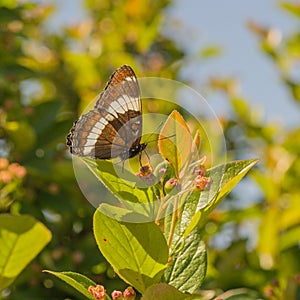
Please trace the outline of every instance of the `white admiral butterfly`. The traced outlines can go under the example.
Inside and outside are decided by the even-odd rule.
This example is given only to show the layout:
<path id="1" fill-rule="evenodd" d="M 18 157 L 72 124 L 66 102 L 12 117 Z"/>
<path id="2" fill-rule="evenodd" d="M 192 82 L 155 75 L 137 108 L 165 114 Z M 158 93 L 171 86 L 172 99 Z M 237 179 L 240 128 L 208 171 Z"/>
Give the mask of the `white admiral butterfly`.
<path id="1" fill-rule="evenodd" d="M 140 92 L 136 76 L 131 67 L 124 65 L 116 70 L 111 76 L 104 90 L 100 95 L 93 109 L 80 117 L 73 125 L 67 137 L 67 146 L 69 146 L 71 154 L 86 157 L 102 159 L 108 159 L 120 157 L 122 161 L 140 154 L 146 147 L 146 143 L 140 143 L 142 131 L 142 122 Z"/>

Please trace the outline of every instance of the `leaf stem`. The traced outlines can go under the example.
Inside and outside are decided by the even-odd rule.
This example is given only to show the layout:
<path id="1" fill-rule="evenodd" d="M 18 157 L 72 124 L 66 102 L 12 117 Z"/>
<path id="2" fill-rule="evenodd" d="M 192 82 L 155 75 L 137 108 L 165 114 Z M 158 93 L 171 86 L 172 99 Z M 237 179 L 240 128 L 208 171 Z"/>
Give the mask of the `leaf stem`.
<path id="1" fill-rule="evenodd" d="M 175 208 L 173 213 L 172 216 L 170 231 L 168 237 L 167 244 L 169 249 L 170 249 L 173 237 L 175 230 L 176 223 L 178 219 L 178 202 L 179 198 L 177 196 L 174 200 L 174 208 Z"/>
<path id="2" fill-rule="evenodd" d="M 160 225 L 160 222 L 159 221 L 161 218 L 162 213 L 164 209 L 164 205 L 165 199 L 164 199 L 165 197 L 162 189 L 163 188 L 159 189 L 161 202 L 159 207 L 155 221 L 156 224 L 159 225 Z"/>

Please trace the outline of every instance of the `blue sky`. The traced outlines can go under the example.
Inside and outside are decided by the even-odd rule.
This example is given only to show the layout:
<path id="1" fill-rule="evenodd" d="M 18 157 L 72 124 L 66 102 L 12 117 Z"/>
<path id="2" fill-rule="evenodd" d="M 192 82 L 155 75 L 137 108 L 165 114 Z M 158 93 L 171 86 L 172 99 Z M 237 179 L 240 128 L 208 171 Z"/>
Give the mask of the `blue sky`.
<path id="1" fill-rule="evenodd" d="M 225 1 L 213 0 L 177 0 L 168 12 L 170 19 L 182 21 L 183 26 L 182 34 L 177 35 L 178 42 L 186 47 L 189 52 L 195 52 L 209 44 L 222 46 L 222 57 L 205 62 L 193 63 L 182 71 L 184 78 L 194 78 L 195 84 L 206 81 L 208 77 L 219 75 L 233 75 L 241 81 L 241 92 L 251 103 L 255 107 L 263 113 L 266 119 L 282 123 L 288 126 L 295 126 L 299 124 L 300 114 L 299 106 L 293 102 L 287 89 L 281 84 L 277 70 L 270 59 L 260 52 L 258 40 L 247 28 L 246 23 L 251 20 L 268 27 L 276 28 L 282 32 L 284 36 L 298 30 L 299 23 L 284 11 L 279 8 L 279 1 L 265 0 L 254 0 L 250 1 L 230 0 Z M 209 94 L 207 98 L 217 112 L 221 113 L 225 108 L 223 98 L 215 96 L 210 99 Z"/>
<path id="2" fill-rule="evenodd" d="M 249 1 L 233 0 L 222 1 L 216 0 L 175 0 L 166 11 L 166 22 L 163 30 L 177 42 L 191 57 L 210 44 L 222 46 L 222 56 L 210 60 L 187 63 L 181 72 L 182 79 L 188 79 L 192 81 L 196 89 L 205 96 L 216 112 L 222 114 L 227 113 L 228 107 L 225 99 L 217 95 L 205 95 L 205 91 L 201 91 L 201 87 L 210 77 L 220 75 L 224 76 L 231 75 L 237 77 L 241 84 L 241 94 L 251 101 L 251 105 L 261 111 L 265 119 L 287 126 L 297 126 L 299 122 L 300 112 L 299 106 L 293 102 L 287 89 L 281 84 L 277 70 L 269 58 L 263 55 L 259 50 L 258 40 L 247 28 L 246 24 L 250 19 L 262 25 L 276 28 L 283 32 L 283 36 L 297 30 L 298 24 L 295 19 L 279 8 L 279 1 L 271 0 L 253 0 Z M 44 1 L 40 0 L 36 2 L 51 2 L 57 4 L 58 10 L 49 23 L 51 27 L 57 29 L 60 24 L 73 23 L 75 19 L 79 21 L 87 17 L 80 0 L 52 0 Z M 175 29 L 171 26 L 175 23 L 180 23 L 180 29 Z"/>

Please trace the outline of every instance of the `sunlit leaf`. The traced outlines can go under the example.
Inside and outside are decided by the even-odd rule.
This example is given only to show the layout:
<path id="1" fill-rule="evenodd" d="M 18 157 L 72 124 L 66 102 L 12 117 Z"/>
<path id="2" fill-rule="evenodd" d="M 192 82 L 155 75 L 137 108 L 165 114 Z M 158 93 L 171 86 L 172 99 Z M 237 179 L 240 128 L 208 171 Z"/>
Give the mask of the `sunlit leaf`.
<path id="1" fill-rule="evenodd" d="M 209 58 L 213 58 L 220 55 L 222 51 L 223 50 L 219 47 L 221 46 L 210 46 L 208 47 L 207 47 L 201 50 L 200 55 L 200 57 L 205 59 Z"/>
<path id="2" fill-rule="evenodd" d="M 92 294 L 88 291 L 89 286 L 96 286 L 96 283 L 91 280 L 88 278 L 78 273 L 72 272 L 57 272 L 46 270 L 43 271 L 53 275 L 62 280 L 71 286 L 87 298 L 92 300 L 95 299 Z"/>
<path id="3" fill-rule="evenodd" d="M 199 130 L 197 130 L 193 140 L 192 150 L 195 151 L 199 151 L 201 146 L 201 143 L 200 134 Z"/>
<path id="4" fill-rule="evenodd" d="M 0 290 L 1 290 L 8 286 L 13 281 L 32 259 L 36 257 L 39 253 L 51 239 L 51 233 L 44 225 L 30 216 L 17 216 L 5 214 L 0 215 L 0 270 Z"/>
<path id="5" fill-rule="evenodd" d="M 185 238 L 189 235 L 200 222 L 204 221 L 206 216 L 217 206 L 219 205 L 224 198 L 235 186 L 259 160 L 253 158 L 252 160 L 236 161 L 231 162 L 211 168 L 206 175 L 209 176 L 214 180 L 209 190 L 205 190 L 200 193 L 200 197 L 197 199 L 195 192 L 190 194 L 191 199 L 186 200 L 187 204 L 187 208 L 184 208 L 183 215 L 184 213 L 186 219 L 190 217 L 188 225 L 184 234 Z"/>
<path id="6" fill-rule="evenodd" d="M 149 287 L 143 295 L 141 299 L 144 300 L 175 300 L 173 299 L 180 300 L 184 300 L 199 299 L 199 300 L 203 299 L 201 296 L 197 295 L 191 295 L 183 293 L 178 290 L 170 285 L 169 285 L 165 283 L 158 283 L 160 284 L 151 285 L 153 286 Z"/>
<path id="7" fill-rule="evenodd" d="M 287 11 L 288 12 L 299 18 L 300 18 L 300 7 L 298 3 L 296 3 L 298 4 L 285 1 L 282 1 L 281 3 L 281 7 Z"/>
<path id="8" fill-rule="evenodd" d="M 1 7 L 3 7 L 11 9 L 15 8 L 17 5 L 17 1 L 15 0 L 2 0 L 0 6 Z"/>
<path id="9" fill-rule="evenodd" d="M 159 151 L 163 158 L 170 162 L 174 168 L 177 177 L 179 177 L 179 173 L 186 162 L 187 162 L 191 155 L 192 139 L 189 129 L 186 123 L 180 114 L 175 110 L 169 115 L 169 116 L 162 129 L 160 133 L 160 138 L 158 143 L 159 147 Z"/>
<path id="10" fill-rule="evenodd" d="M 201 193 L 200 200 L 201 204 L 206 212 L 211 211 L 218 205 L 229 192 L 231 192 L 236 185 L 259 160 L 257 159 L 246 160 L 234 161 L 218 166 L 212 168 L 208 171 L 207 175 L 213 179 L 213 183 L 208 191 L 204 191 Z M 209 198 L 209 195 L 213 195 L 212 194 L 216 195 L 213 199 Z M 206 200 L 211 201 L 205 203 Z"/>
<path id="11" fill-rule="evenodd" d="M 172 260 L 164 274 L 164 278 L 166 282 L 180 290 L 180 291 L 192 293 L 196 291 L 202 284 L 206 274 L 207 263 L 207 259 L 206 248 L 204 243 L 201 238 L 200 231 L 194 230 L 187 238 L 184 243 L 183 247 L 177 252 L 175 257 L 172 258 Z"/>
<path id="12" fill-rule="evenodd" d="M 119 222 L 107 216 L 101 212 L 101 207 L 105 207 L 105 205 L 101 205 L 94 215 L 94 234 L 100 251 L 112 266 L 117 274 L 125 281 L 141 292 L 143 292 L 151 285 L 159 282 L 164 270 L 167 266 L 168 254 L 168 248 L 164 237 L 158 226 L 153 223 L 133 223 Z"/>
<path id="13" fill-rule="evenodd" d="M 236 289 L 232 289 L 225 292 L 221 294 L 220 293 L 216 299 L 229 300 L 256 300 L 260 298 L 258 292 L 247 288 L 240 288 Z"/>
<path id="14" fill-rule="evenodd" d="M 281 251 L 285 251 L 287 249 L 298 245 L 299 243 L 300 231 L 300 227 L 296 227 L 288 230 L 279 238 L 279 246 Z"/>
<path id="15" fill-rule="evenodd" d="M 88 167 L 99 180 L 103 183 L 106 188 L 112 192 L 114 196 L 118 198 L 122 203 L 127 208 L 150 217 L 151 218 L 155 212 L 151 209 L 153 209 L 152 203 L 155 198 L 152 188 L 147 186 L 142 180 L 135 175 L 118 165 L 111 163 L 113 162 L 102 160 L 93 161 L 91 160 L 84 160 Z"/>

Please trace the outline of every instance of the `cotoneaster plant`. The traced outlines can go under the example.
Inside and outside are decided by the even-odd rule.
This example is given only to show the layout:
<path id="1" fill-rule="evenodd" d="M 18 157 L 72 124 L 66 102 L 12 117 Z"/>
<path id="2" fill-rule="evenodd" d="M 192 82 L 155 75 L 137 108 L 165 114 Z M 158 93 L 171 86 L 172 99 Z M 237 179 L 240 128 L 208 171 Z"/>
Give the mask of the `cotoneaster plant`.
<path id="1" fill-rule="evenodd" d="M 78 273 L 46 271 L 65 281 L 88 299 L 135 299 L 136 295 L 135 289 L 140 293 L 143 300 L 190 299 L 211 299 L 198 294 L 205 277 L 207 266 L 207 255 L 206 246 L 203 240 L 203 230 L 210 212 L 219 205 L 224 198 L 258 161 L 258 159 L 235 161 L 229 162 L 206 169 L 205 164 L 205 158 L 200 158 L 200 137 L 198 131 L 193 138 L 188 126 L 182 117 L 177 111 L 173 111 L 166 121 L 159 135 L 158 142 L 159 151 L 163 161 L 154 168 L 148 164 L 141 167 L 139 174 L 133 174 L 119 165 L 106 160 L 82 159 L 93 173 L 114 196 L 120 200 L 120 206 L 114 206 L 103 202 L 94 213 L 93 227 L 95 239 L 102 254 L 112 266 L 114 270 L 129 286 L 125 291 L 114 291 L 110 297 L 106 292 L 105 287 Z"/>

